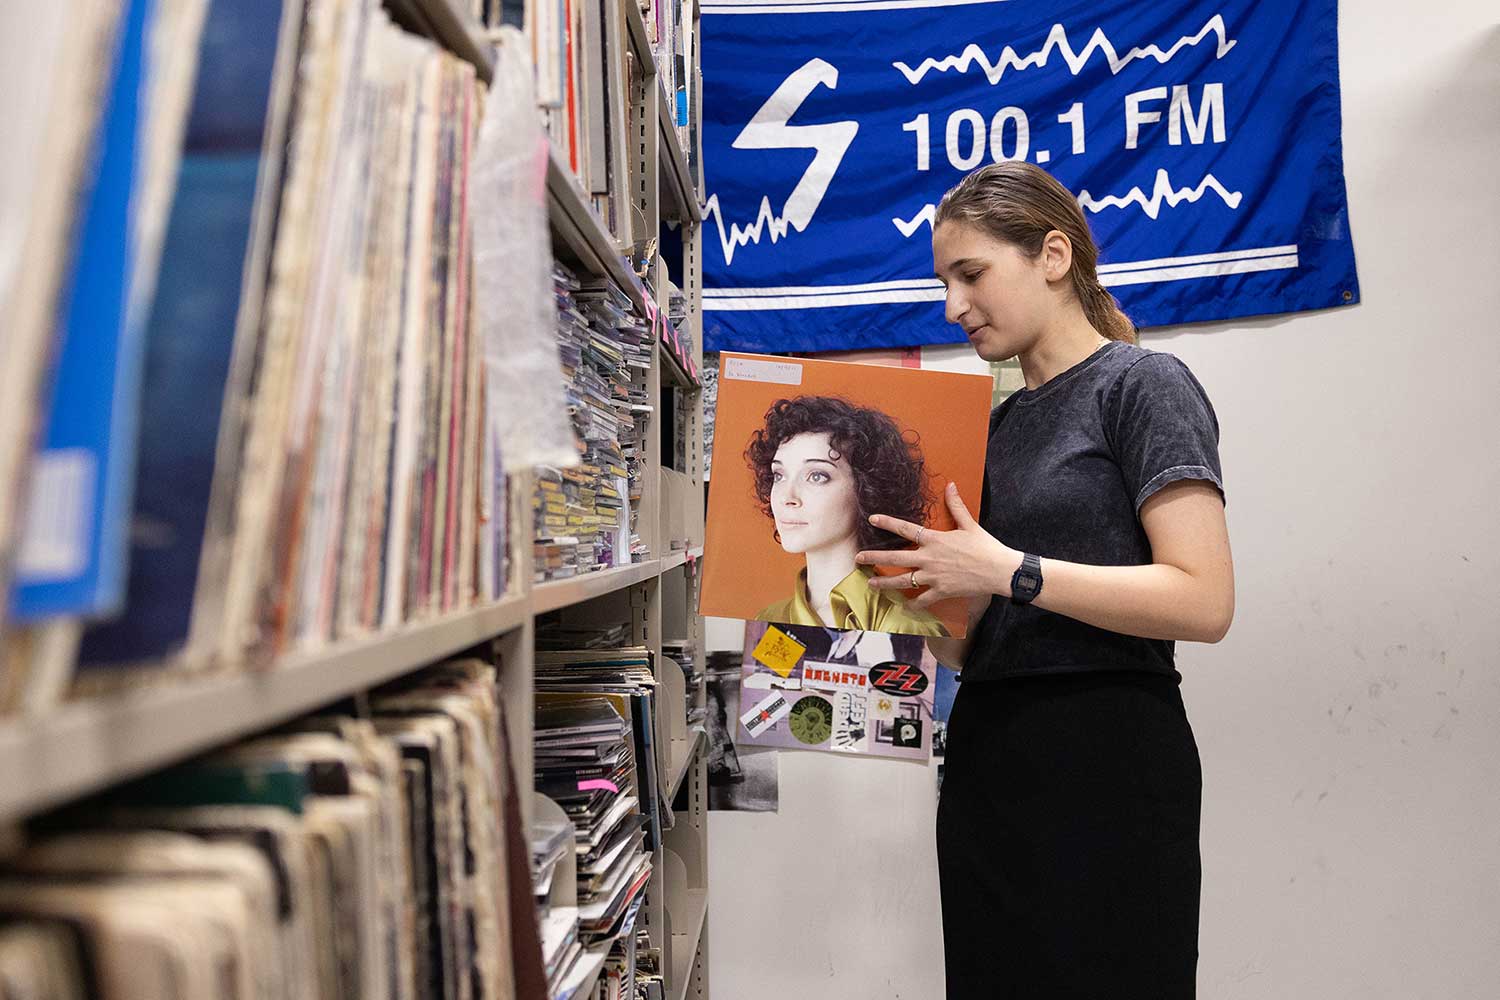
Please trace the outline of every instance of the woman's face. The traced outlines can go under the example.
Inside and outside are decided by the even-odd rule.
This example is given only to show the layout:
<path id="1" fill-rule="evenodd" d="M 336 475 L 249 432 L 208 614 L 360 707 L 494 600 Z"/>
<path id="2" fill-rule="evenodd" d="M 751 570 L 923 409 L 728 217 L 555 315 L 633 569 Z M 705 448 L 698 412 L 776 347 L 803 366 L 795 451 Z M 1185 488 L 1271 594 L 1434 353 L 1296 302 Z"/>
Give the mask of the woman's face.
<path id="1" fill-rule="evenodd" d="M 962 326 L 979 356 L 987 361 L 1000 361 L 1029 351 L 1040 337 L 1054 311 L 1055 290 L 1050 289 L 1043 260 L 1029 258 L 1013 245 L 1002 243 L 970 225 L 949 221 L 940 224 L 933 235 L 934 271 L 946 288 L 945 314 L 948 321 Z"/>
<path id="2" fill-rule="evenodd" d="M 779 445 L 772 462 L 771 509 L 783 548 L 789 553 L 807 553 L 844 541 L 856 533 L 857 501 L 853 471 L 845 458 L 835 455 L 827 432 L 797 434 Z"/>

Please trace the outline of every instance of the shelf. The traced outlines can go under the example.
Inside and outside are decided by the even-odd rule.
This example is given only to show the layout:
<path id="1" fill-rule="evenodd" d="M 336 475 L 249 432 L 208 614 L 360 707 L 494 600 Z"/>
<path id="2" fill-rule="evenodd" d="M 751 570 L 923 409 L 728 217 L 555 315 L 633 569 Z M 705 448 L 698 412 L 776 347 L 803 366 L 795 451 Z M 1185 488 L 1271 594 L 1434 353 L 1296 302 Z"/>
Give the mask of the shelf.
<path id="1" fill-rule="evenodd" d="M 625 16 L 630 43 L 642 71 L 647 76 L 655 75 L 656 71 L 648 33 L 644 21 L 644 16 L 636 0 L 622 0 L 625 8 Z"/>
<path id="2" fill-rule="evenodd" d="M 675 550 L 661 560 L 661 567 L 663 572 L 684 565 L 690 560 L 701 560 L 703 555 L 703 546 L 694 546 L 684 550 Z"/>
<path id="3" fill-rule="evenodd" d="M 391 0 L 391 6 L 398 20 L 406 20 L 458 56 L 474 65 L 480 79 L 487 83 L 492 81 L 494 62 L 493 48 L 485 39 L 483 29 L 457 0 Z"/>
<path id="4" fill-rule="evenodd" d="M 680 387 L 696 391 L 701 390 L 701 383 L 690 375 L 676 356 L 664 342 L 658 341 L 658 352 L 663 361 L 662 373 L 670 382 Z"/>
<path id="5" fill-rule="evenodd" d="M 703 889 L 687 889 L 688 929 L 681 933 L 674 931 L 671 951 L 672 977 L 668 982 L 671 996 L 678 1000 L 683 1000 L 686 996 L 707 913 L 707 891 Z"/>
<path id="6" fill-rule="evenodd" d="M 670 183 L 666 184 L 681 213 L 680 220 L 700 223 L 702 219 L 694 184 L 689 174 L 686 160 L 677 135 L 675 124 L 675 95 L 667 94 L 661 86 L 658 76 L 659 140 L 664 167 L 659 174 Z"/>
<path id="7" fill-rule="evenodd" d="M 675 799 L 688 770 L 696 756 L 702 750 L 706 740 L 705 730 L 695 727 L 691 732 L 690 738 L 684 741 L 676 740 L 671 742 L 672 760 L 671 780 L 668 789 L 667 799 L 668 803 Z M 680 747 L 684 747 L 681 758 L 676 757 Z"/>
<path id="8" fill-rule="evenodd" d="M 620 590 L 658 575 L 660 570 L 660 560 L 648 560 L 643 562 L 589 573 L 584 575 L 534 585 L 532 593 L 532 612 L 538 615 Z"/>
<path id="9" fill-rule="evenodd" d="M 266 729 L 459 652 L 522 625 L 531 611 L 523 594 L 482 609 L 464 612 L 347 644 L 316 654 L 294 656 L 265 671 L 167 679 L 123 692 L 64 705 L 36 719 L 19 718 L 0 724 L 0 821 L 19 818 L 169 764 L 237 738 Z"/>
<path id="10" fill-rule="evenodd" d="M 555 148 L 549 148 L 547 178 L 550 223 L 554 234 L 562 243 L 562 247 L 554 246 L 554 250 L 563 249 L 593 274 L 608 277 L 628 295 L 640 313 L 645 315 L 645 299 L 641 282 L 623 261 L 624 254 L 585 195 L 580 185 Z"/>

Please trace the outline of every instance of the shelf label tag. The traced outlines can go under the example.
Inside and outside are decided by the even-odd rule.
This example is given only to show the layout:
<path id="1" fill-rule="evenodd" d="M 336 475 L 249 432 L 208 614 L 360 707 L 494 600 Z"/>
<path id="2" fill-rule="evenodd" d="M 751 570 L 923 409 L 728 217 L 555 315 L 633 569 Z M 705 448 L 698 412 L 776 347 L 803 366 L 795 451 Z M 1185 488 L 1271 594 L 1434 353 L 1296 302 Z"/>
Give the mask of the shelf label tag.
<path id="1" fill-rule="evenodd" d="M 803 366 L 799 363 L 732 357 L 725 359 L 724 378 L 729 379 L 754 381 L 790 385 L 802 385 Z"/>

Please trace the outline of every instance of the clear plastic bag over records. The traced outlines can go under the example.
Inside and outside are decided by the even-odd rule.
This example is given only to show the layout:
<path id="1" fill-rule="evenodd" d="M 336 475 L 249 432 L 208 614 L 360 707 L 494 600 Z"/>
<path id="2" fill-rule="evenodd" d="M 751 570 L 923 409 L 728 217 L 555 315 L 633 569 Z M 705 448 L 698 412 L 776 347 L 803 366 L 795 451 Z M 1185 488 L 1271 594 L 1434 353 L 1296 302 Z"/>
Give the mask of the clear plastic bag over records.
<path id="1" fill-rule="evenodd" d="M 480 130 L 478 155 L 474 165 L 475 290 L 479 327 L 485 350 L 489 430 L 510 470 L 540 465 L 570 467 L 578 464 L 555 337 L 556 311 L 551 276 L 550 237 L 546 202 L 547 142 L 535 108 L 529 44 L 513 27 L 500 29 L 494 78 Z"/>

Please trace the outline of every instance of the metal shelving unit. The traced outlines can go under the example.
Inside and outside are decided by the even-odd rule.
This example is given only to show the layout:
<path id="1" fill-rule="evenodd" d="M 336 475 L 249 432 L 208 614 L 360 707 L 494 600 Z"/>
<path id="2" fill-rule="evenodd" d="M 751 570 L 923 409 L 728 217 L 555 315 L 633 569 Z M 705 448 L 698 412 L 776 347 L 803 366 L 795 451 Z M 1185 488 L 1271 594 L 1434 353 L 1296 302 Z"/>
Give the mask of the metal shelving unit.
<path id="1" fill-rule="evenodd" d="M 254 672 L 165 671 L 158 682 L 65 704 L 42 717 L 0 720 L 0 830 L 41 812 L 352 697 L 444 658 L 486 647 L 499 663 L 516 774 L 531 774 L 535 618 L 553 612 L 578 622 L 630 622 L 633 642 L 654 650 L 658 667 L 658 751 L 665 796 L 688 800 L 657 850 L 642 920 L 663 957 L 669 997 L 706 996 L 707 816 L 705 733 L 685 722 L 689 692 L 674 661 L 662 655 L 663 636 L 693 642 L 700 677 L 705 659 L 703 621 L 696 613 L 698 568 L 703 554 L 703 473 L 701 387 L 671 350 L 659 347 L 646 381 L 650 398 L 661 401 L 665 390 L 689 394 L 687 470 L 663 467 L 658 423 L 650 426 L 641 532 L 653 555 L 644 561 L 559 581 L 532 585 L 530 474 L 516 474 L 508 514 L 516 547 L 510 592 L 498 604 L 446 615 L 282 660 Z M 689 302 L 685 329 L 694 333 L 691 364 L 701 368 L 700 214 L 696 182 L 671 121 L 671 103 L 657 79 L 645 22 L 635 0 L 619 0 L 624 35 L 646 77 L 630 94 L 642 134 L 628 145 L 630 210 L 652 236 L 669 221 L 683 228 L 683 273 L 675 276 Z M 565 162 L 555 151 L 549 156 L 546 179 L 553 252 L 584 276 L 612 281 L 628 294 L 638 312 L 667 311 L 664 296 L 637 277 L 626 260 L 630 249 L 616 241 Z M 477 67 L 482 80 L 491 80 L 495 58 L 482 30 L 459 0 L 387 0 L 394 17 L 405 27 L 428 35 Z M 653 268 L 656 285 L 664 285 L 665 263 L 658 257 Z M 533 805 L 523 796 L 522 811 L 528 823 Z M 604 958 L 600 953 L 591 974 L 596 979 Z M 688 15 L 696 31 L 696 3 Z"/>

